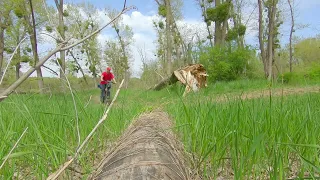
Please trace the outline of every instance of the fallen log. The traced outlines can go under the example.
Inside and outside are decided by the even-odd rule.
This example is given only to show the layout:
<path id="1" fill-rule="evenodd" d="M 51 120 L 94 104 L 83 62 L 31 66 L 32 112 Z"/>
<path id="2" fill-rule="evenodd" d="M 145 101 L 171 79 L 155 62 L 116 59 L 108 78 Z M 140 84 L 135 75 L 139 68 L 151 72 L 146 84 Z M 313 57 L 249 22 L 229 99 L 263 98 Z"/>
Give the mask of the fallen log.
<path id="1" fill-rule="evenodd" d="M 111 150 L 102 161 L 96 171 L 89 179 L 110 180 L 118 179 L 121 180 L 146 179 L 162 179 L 167 180 L 171 179 L 180 180 L 190 179 L 186 162 L 183 153 L 183 147 L 174 135 L 171 129 L 172 128 L 172 124 L 167 114 L 162 112 L 154 112 L 154 113 L 143 115 L 132 123 L 132 124 L 125 132 L 119 140 L 117 145 L 112 148 Z"/>
<path id="2" fill-rule="evenodd" d="M 191 64 L 189 65 L 184 67 L 180 69 L 174 71 L 171 76 L 166 79 L 162 80 L 161 82 L 154 86 L 153 90 L 157 90 L 157 91 L 162 89 L 169 85 L 171 85 L 179 81 L 183 84 L 186 85 L 186 89 L 184 93 L 184 95 L 192 90 L 195 92 L 199 89 L 207 86 L 207 76 L 208 76 L 204 67 L 202 64 Z"/>

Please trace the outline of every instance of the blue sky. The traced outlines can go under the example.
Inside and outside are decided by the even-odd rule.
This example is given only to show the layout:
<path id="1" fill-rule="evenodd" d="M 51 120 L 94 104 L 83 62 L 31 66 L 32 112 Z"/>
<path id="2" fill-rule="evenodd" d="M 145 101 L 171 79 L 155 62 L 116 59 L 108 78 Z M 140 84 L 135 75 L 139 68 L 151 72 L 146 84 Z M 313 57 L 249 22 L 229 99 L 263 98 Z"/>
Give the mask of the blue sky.
<path id="1" fill-rule="evenodd" d="M 134 43 L 131 48 L 133 56 L 131 64 L 131 69 L 136 77 L 140 75 L 142 63 L 136 48 L 141 48 L 146 50 L 147 57 L 150 61 L 152 59 L 156 49 L 156 33 L 152 25 L 153 19 L 157 18 L 157 14 L 158 8 L 155 0 L 127 0 L 127 6 L 134 5 L 138 8 L 123 15 L 123 22 L 132 27 L 134 34 Z M 296 30 L 295 35 L 302 37 L 311 37 L 320 34 L 320 0 L 295 0 L 296 16 L 296 24 L 302 25 L 300 24 L 308 25 L 308 27 L 301 30 Z M 187 33 L 192 33 L 196 32 L 201 33 L 206 37 L 206 31 L 203 24 L 200 10 L 195 0 L 183 0 L 184 5 L 182 10 L 183 16 L 183 20 L 181 20 L 181 24 L 188 24 L 189 29 L 185 28 Z M 120 10 L 123 6 L 123 0 L 65 0 L 65 3 L 72 3 L 89 2 L 101 10 L 107 7 L 111 7 Z M 279 7 L 283 12 L 285 20 L 285 24 L 282 26 L 281 31 L 282 36 L 281 39 L 282 44 L 286 44 L 288 41 L 290 25 L 288 6 L 286 2 L 288 0 L 281 0 L 285 2 Z M 251 45 L 256 46 L 258 45 L 257 32 L 257 21 L 253 19 L 249 25 L 246 37 L 246 42 Z M 111 38 L 116 38 L 110 29 L 106 28 L 98 37 L 99 41 L 103 44 L 107 40 Z M 254 4 L 245 8 L 244 12 L 246 11 L 250 12 L 255 8 Z M 107 18 L 102 16 L 100 22 L 107 23 Z M 257 0 L 246 0 L 247 2 L 256 3 Z M 54 1 L 52 0 L 47 0 L 49 4 L 53 5 Z M 253 14 L 253 18 L 258 15 L 256 10 Z"/>

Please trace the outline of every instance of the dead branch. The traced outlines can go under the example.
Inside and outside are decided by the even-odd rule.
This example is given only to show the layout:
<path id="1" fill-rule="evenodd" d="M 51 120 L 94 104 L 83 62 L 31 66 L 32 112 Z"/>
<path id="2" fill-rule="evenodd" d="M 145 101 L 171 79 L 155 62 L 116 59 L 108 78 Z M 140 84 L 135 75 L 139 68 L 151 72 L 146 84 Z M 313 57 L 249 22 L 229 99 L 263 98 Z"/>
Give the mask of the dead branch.
<path id="1" fill-rule="evenodd" d="M 8 154 L 5 158 L 3 162 L 0 167 L 0 171 L 1 170 L 5 163 L 8 159 L 12 153 L 13 151 L 16 147 L 24 135 L 28 129 L 28 127 L 26 128 L 25 129 L 17 141 L 12 148 Z"/>
<path id="2" fill-rule="evenodd" d="M 73 157 L 69 161 L 65 162 L 63 166 L 55 172 L 50 175 L 47 179 L 48 180 L 53 180 L 57 179 L 64 170 L 76 159 L 82 149 L 89 141 L 92 137 L 95 132 L 102 123 L 107 119 L 108 115 L 109 112 L 118 96 L 121 89 L 123 85 L 124 81 L 124 79 L 123 79 L 112 101 L 105 112 L 101 119 L 99 121 L 86 138 L 83 142 L 78 148 L 76 151 L 76 152 Z"/>
<path id="3" fill-rule="evenodd" d="M 56 72 L 52 69 L 44 65 L 41 67 L 43 67 L 49 71 L 53 74 L 57 76 L 58 76 L 58 73 Z"/>

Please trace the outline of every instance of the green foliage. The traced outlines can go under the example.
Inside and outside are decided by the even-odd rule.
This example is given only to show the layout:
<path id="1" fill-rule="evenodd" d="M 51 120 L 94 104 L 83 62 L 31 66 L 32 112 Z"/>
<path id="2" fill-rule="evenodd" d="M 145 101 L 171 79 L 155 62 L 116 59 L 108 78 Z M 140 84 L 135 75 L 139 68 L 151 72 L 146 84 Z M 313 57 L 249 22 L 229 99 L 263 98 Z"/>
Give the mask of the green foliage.
<path id="1" fill-rule="evenodd" d="M 213 48 L 209 48 L 205 51 L 200 54 L 200 63 L 204 64 L 207 69 L 209 76 L 209 80 L 214 81 L 228 81 L 237 79 L 241 77 L 247 77 L 250 72 L 255 70 L 254 63 L 249 63 L 252 61 L 257 61 L 254 58 L 254 51 L 249 48 L 245 48 L 243 49 L 239 48 L 233 49 L 229 49 L 221 47 L 215 47 Z"/>
<path id="2" fill-rule="evenodd" d="M 163 17 L 166 17 L 167 11 L 165 5 L 159 5 L 158 10 L 158 14 Z"/>
<path id="3" fill-rule="evenodd" d="M 159 21 L 158 25 L 160 29 L 164 29 L 164 23 L 161 21 Z"/>
<path id="4" fill-rule="evenodd" d="M 207 8 L 206 12 L 207 14 L 207 18 L 211 21 L 212 21 L 216 22 L 221 23 L 228 19 L 229 18 L 229 14 L 231 5 L 229 2 L 225 2 L 221 4 L 220 5 L 213 8 Z"/>
<path id="5" fill-rule="evenodd" d="M 47 26 L 45 27 L 47 32 L 51 33 L 53 30 L 51 26 Z"/>
<path id="6" fill-rule="evenodd" d="M 63 16 L 66 17 L 70 16 L 69 15 L 68 11 L 66 10 L 63 11 Z"/>
<path id="7" fill-rule="evenodd" d="M 25 50 L 29 53 L 33 50 L 29 47 L 26 47 Z"/>
<path id="8" fill-rule="evenodd" d="M 23 18 L 24 14 L 24 10 L 22 8 L 18 7 L 17 8 L 13 8 L 15 9 L 13 10 L 15 15 L 19 18 Z"/>
<path id="9" fill-rule="evenodd" d="M 208 3 L 212 3 L 214 1 L 212 0 L 207 0 Z"/>
<path id="10" fill-rule="evenodd" d="M 229 29 L 226 37 L 226 41 L 230 41 L 235 40 L 238 38 L 238 33 L 236 28 L 232 28 L 234 29 Z"/>
<path id="11" fill-rule="evenodd" d="M 279 82 L 294 84 L 298 84 L 306 82 L 306 81 L 311 82 L 315 81 L 316 82 L 320 82 L 320 64 L 318 63 L 312 63 L 308 65 L 302 65 L 295 67 L 292 73 L 288 72 L 281 74 L 279 78 L 278 79 Z"/>
<path id="12" fill-rule="evenodd" d="M 319 80 L 320 82 L 320 64 L 318 63 L 314 63 L 312 67 L 311 67 L 309 72 L 308 75 L 311 79 Z"/>
<path id="13" fill-rule="evenodd" d="M 26 63 L 32 61 L 30 57 L 31 56 L 24 55 L 22 56 L 21 57 L 21 62 Z"/>
<path id="14" fill-rule="evenodd" d="M 304 64 L 309 64 L 313 62 L 320 62 L 320 38 L 309 38 L 298 41 L 294 46 L 294 55 L 296 59 L 300 62 Z"/>
<path id="15" fill-rule="evenodd" d="M 241 24 L 238 28 L 238 35 L 240 36 L 244 36 L 246 32 L 246 26 Z"/>
<path id="16" fill-rule="evenodd" d="M 6 53 L 11 54 L 15 51 L 11 48 L 5 47 L 4 50 Z"/>

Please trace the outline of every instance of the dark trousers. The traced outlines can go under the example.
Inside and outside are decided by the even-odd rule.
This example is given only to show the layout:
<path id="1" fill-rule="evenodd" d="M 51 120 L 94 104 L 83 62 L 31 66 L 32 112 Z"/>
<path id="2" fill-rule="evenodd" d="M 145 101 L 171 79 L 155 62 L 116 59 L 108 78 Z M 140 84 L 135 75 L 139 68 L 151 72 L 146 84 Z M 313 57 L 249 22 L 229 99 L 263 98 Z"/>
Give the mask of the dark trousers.
<path id="1" fill-rule="evenodd" d="M 110 99 L 110 93 L 111 95 L 110 91 L 111 87 L 111 82 L 110 82 L 106 84 L 100 84 L 101 91 L 101 95 L 100 97 L 101 103 L 105 103 L 106 98 L 109 99 Z"/>

